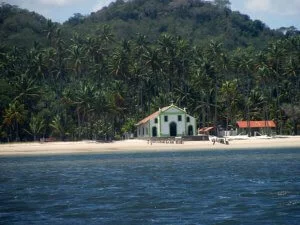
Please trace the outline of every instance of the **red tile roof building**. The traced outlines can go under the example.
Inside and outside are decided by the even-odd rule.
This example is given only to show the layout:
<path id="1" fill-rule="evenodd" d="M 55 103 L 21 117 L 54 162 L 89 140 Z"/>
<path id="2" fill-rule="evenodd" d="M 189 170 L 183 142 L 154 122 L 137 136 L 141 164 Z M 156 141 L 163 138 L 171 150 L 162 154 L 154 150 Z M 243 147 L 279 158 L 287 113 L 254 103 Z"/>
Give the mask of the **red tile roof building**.
<path id="1" fill-rule="evenodd" d="M 249 125 L 249 128 L 268 128 L 266 127 L 272 128 L 276 128 L 276 125 L 274 121 L 270 120 L 271 121 L 237 121 L 237 124 L 238 128 L 248 128 Z"/>
<path id="2" fill-rule="evenodd" d="M 238 134 L 239 133 L 243 133 L 247 134 L 251 136 L 264 135 L 271 135 L 274 129 L 275 127 L 276 129 L 276 125 L 274 121 L 270 120 L 266 121 L 265 120 L 261 121 L 237 121 Z"/>

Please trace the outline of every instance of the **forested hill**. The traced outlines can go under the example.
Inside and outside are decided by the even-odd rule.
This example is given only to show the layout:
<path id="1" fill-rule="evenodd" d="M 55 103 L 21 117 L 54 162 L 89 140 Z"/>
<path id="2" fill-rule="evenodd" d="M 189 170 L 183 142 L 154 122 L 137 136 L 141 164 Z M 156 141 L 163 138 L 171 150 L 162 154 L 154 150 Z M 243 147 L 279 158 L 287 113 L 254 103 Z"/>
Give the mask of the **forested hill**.
<path id="1" fill-rule="evenodd" d="M 300 125 L 300 35 L 296 32 L 283 35 L 276 31 L 272 31 L 259 21 L 251 21 L 248 17 L 232 11 L 226 7 L 227 0 L 217 0 L 218 4 L 205 3 L 200 1 L 136 0 L 125 3 L 118 1 L 98 12 L 86 17 L 77 14 L 63 24 L 54 23 L 36 14 L 5 4 L 1 5 L 0 28 L 0 142 L 33 140 L 51 137 L 62 140 L 104 139 L 108 137 L 119 138 L 126 132 L 134 132 L 136 123 L 145 116 L 173 102 L 178 106 L 187 108 L 189 114 L 197 117 L 197 127 L 213 126 L 227 128 L 235 126 L 237 120 L 273 120 L 277 123 L 276 133 L 281 134 L 299 134 Z M 265 132 L 270 135 L 270 129 Z"/>
<path id="2" fill-rule="evenodd" d="M 216 1 L 217 3 L 205 2 L 201 0 L 136 0 L 128 1 L 118 0 L 97 12 L 87 16 L 77 13 L 62 25 L 52 23 L 43 17 L 33 12 L 30 12 L 8 4 L 2 3 L 0 10 L 0 40 L 2 44 L 31 47 L 34 41 L 38 42 L 44 46 L 48 34 L 53 35 L 54 25 L 62 31 L 62 35 L 67 42 L 74 32 L 77 32 L 80 36 L 95 35 L 99 34 L 99 29 L 104 25 L 109 25 L 116 39 L 130 39 L 135 37 L 137 33 L 145 35 L 152 41 L 157 39 L 161 34 L 166 33 L 181 37 L 194 44 L 206 45 L 212 40 L 223 42 L 225 48 L 234 49 L 237 47 L 246 47 L 252 45 L 257 48 L 262 48 L 270 41 L 281 37 L 282 33 L 268 28 L 265 24 L 258 20 L 253 21 L 246 15 L 230 10 L 226 0 Z"/>
<path id="3" fill-rule="evenodd" d="M 47 39 L 47 19 L 40 15 L 34 12 L 30 12 L 27 10 L 21 9 L 16 6 L 13 6 L 5 3 L 1 3 L 0 8 L 0 42 L 2 45 L 15 46 L 19 46 L 32 47 L 34 42 L 45 43 Z"/>
<path id="4" fill-rule="evenodd" d="M 269 41 L 279 37 L 280 33 L 270 29 L 263 23 L 258 20 L 252 21 L 249 17 L 238 12 L 231 11 L 225 3 L 229 1 L 215 1 L 219 3 L 206 2 L 199 0 L 139 0 L 125 1 L 119 0 L 101 10 L 86 17 L 76 14 L 64 24 L 69 31 L 74 30 L 80 33 L 95 33 L 100 25 L 107 24 L 111 26 L 114 34 L 120 39 L 124 38 L 131 39 L 138 33 L 148 36 L 151 40 L 155 40 L 163 33 L 169 33 L 176 36 L 180 36 L 195 44 L 207 44 L 211 39 L 223 42 L 225 47 L 234 48 L 238 46 L 244 47 L 252 44 L 256 47 L 262 47 Z"/>

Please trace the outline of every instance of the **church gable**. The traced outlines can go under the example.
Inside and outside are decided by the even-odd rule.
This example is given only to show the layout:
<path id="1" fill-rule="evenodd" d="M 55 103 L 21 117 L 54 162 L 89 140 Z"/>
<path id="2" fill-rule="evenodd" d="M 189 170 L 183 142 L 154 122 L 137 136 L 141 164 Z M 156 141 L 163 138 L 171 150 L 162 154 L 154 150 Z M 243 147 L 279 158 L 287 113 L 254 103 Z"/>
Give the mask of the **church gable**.
<path id="1" fill-rule="evenodd" d="M 165 114 L 169 114 L 167 113 L 174 114 L 181 114 L 186 113 L 185 111 L 173 105 L 172 105 L 169 107 L 164 111 L 162 112 Z"/>

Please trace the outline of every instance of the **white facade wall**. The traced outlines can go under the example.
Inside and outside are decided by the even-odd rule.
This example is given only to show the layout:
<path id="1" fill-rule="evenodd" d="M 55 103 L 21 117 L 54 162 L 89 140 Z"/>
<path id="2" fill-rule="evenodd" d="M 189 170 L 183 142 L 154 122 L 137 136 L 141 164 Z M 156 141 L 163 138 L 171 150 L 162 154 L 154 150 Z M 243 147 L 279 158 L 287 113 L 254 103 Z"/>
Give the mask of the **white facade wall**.
<path id="1" fill-rule="evenodd" d="M 168 114 L 166 115 L 164 114 L 160 116 L 162 118 L 160 118 L 162 122 L 161 123 L 161 135 L 164 136 L 169 136 L 170 134 L 170 123 L 175 122 L 177 125 L 177 136 L 181 136 L 185 135 L 186 131 L 185 122 L 185 115 L 183 114 Z M 181 115 L 182 119 L 181 121 L 178 121 L 178 115 Z M 165 115 L 166 116 L 168 117 L 168 121 L 166 123 L 164 119 Z"/>
<path id="2" fill-rule="evenodd" d="M 146 123 L 139 126 L 138 127 L 137 132 L 137 136 L 140 137 L 149 137 L 150 133 L 149 132 L 149 122 L 146 122 Z"/>
<path id="3" fill-rule="evenodd" d="M 150 126 L 150 133 L 151 131 L 150 136 L 152 137 L 153 136 L 152 132 L 152 128 L 155 127 L 157 128 L 157 136 L 159 136 L 160 132 L 160 127 L 159 123 L 160 125 L 159 117 L 158 115 L 157 119 L 158 119 L 157 123 L 155 123 L 155 118 L 154 118 L 149 121 L 150 123 L 149 122 Z"/>
<path id="4" fill-rule="evenodd" d="M 190 118 L 190 122 L 187 122 L 186 125 L 186 130 L 188 133 L 188 126 L 191 125 L 193 126 L 193 135 L 197 135 L 196 128 L 196 119 L 193 117 L 189 115 L 186 115 Z M 187 132 L 186 134 L 188 134 Z"/>

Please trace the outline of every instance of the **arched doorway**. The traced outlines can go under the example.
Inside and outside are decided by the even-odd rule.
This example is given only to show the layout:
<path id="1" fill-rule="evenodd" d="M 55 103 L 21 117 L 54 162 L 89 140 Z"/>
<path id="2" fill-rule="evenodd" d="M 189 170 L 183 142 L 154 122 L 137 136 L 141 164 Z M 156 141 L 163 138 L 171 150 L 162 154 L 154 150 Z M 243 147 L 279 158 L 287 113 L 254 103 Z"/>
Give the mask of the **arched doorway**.
<path id="1" fill-rule="evenodd" d="M 157 127 L 153 126 L 155 127 L 152 127 L 152 137 L 157 137 Z"/>
<path id="2" fill-rule="evenodd" d="M 169 126 L 170 130 L 170 136 L 177 136 L 177 124 L 175 122 L 171 122 Z"/>
<path id="3" fill-rule="evenodd" d="M 192 124 L 191 126 L 190 124 L 188 127 L 188 135 L 190 136 L 194 135 L 193 128 Z"/>

